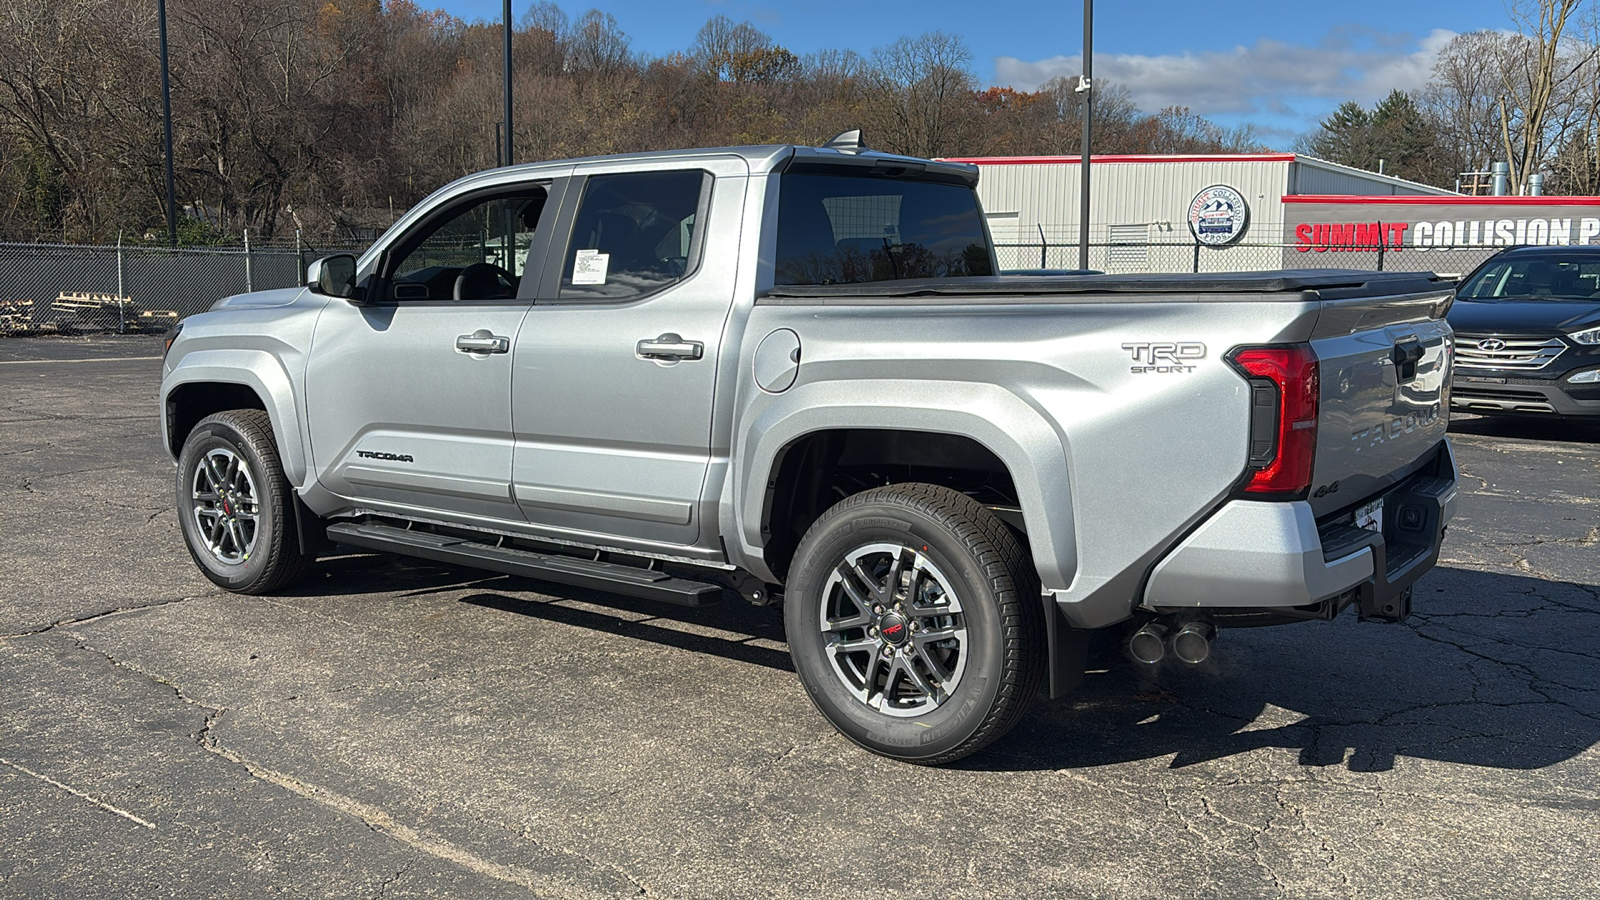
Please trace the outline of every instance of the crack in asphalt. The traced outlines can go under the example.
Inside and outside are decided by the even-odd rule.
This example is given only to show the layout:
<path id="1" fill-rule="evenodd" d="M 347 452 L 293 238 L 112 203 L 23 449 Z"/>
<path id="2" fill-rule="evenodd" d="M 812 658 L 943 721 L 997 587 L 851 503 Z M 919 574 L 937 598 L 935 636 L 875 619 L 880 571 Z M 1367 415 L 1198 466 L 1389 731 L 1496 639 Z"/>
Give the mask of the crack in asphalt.
<path id="1" fill-rule="evenodd" d="M 1462 477 L 1471 478 L 1480 482 L 1480 489 L 1471 493 L 1490 492 L 1490 484 L 1487 479 L 1471 472 L 1464 466 L 1458 463 L 1457 466 L 1458 471 Z"/>
<path id="2" fill-rule="evenodd" d="M 379 886 L 374 898 L 383 898 L 391 884 L 398 882 L 408 874 L 412 868 L 412 864 L 409 861 L 392 875 L 386 876 Z"/>
<path id="3" fill-rule="evenodd" d="M 360 820 L 368 829 L 422 852 L 484 876 L 555 896 L 574 896 L 575 888 L 580 895 L 609 896 L 573 883 L 530 870 L 492 862 L 460 846 L 395 820 L 389 812 L 273 769 L 221 745 L 213 731 L 227 713 L 245 708 L 210 705 L 187 695 L 179 684 L 89 644 L 84 637 L 68 635 L 81 650 L 103 657 L 112 664 L 171 690 L 177 699 L 207 712 L 201 728 L 191 735 L 200 749 L 240 766 L 253 777 Z M 184 598 L 157 604 L 107 612 L 59 623 L 26 634 L 39 634 L 60 627 L 88 623 L 124 612 L 173 604 L 194 598 Z M 648 894 L 641 884 L 614 866 L 604 866 L 638 887 L 635 896 Z M 571 855 L 599 868 L 604 865 L 575 852 Z M 549 850 L 534 840 L 541 849 Z"/>
<path id="4" fill-rule="evenodd" d="M 80 469 L 64 472 L 33 476 L 24 476 L 21 488 L 31 493 L 39 493 L 32 486 L 33 482 L 41 482 L 74 475 L 113 471 L 127 471 L 125 466 L 119 465 L 115 466 L 105 466 Z"/>
<path id="5" fill-rule="evenodd" d="M 488 819 L 478 814 L 472 814 L 471 818 L 484 827 L 513 835 L 547 853 L 565 855 L 581 860 L 597 870 L 613 872 L 633 888 L 633 896 L 651 896 L 652 892 L 637 878 L 614 863 L 600 861 L 582 852 L 556 846 L 534 835 L 531 828 L 525 825 L 515 828 L 496 820 Z"/>
<path id="6" fill-rule="evenodd" d="M 118 607 L 69 619 L 64 619 L 24 631 L 0 635 L 0 640 L 7 640 L 47 633 L 56 629 L 90 623 L 113 616 L 163 607 L 198 599 L 198 597 L 184 597 L 156 602 Z"/>
<path id="7" fill-rule="evenodd" d="M 1536 686 L 1541 683 L 1562 685 L 1559 681 L 1543 678 L 1528 665 L 1498 658 L 1441 636 L 1425 633 L 1419 625 L 1410 629 L 1421 639 L 1451 647 L 1464 654 L 1502 667 L 1521 676 L 1523 684 L 1532 692 L 1543 698 L 1543 701 L 1528 701 L 1516 703 L 1498 703 L 1480 700 L 1422 704 L 1417 704 L 1384 714 L 1380 719 L 1389 718 L 1406 713 L 1429 709 L 1455 707 L 1466 705 L 1481 705 L 1499 708 L 1508 708 L 1545 703 L 1565 708 L 1571 713 L 1599 722 L 1600 716 L 1577 708 L 1570 703 L 1558 699 Z M 1525 646 L 1514 641 L 1483 638 L 1488 642 L 1544 651 L 1550 648 Z M 1503 740 L 1502 736 L 1485 734 L 1481 737 Z M 1582 658 L 1593 659 L 1598 658 L 1587 654 L 1574 653 Z"/>

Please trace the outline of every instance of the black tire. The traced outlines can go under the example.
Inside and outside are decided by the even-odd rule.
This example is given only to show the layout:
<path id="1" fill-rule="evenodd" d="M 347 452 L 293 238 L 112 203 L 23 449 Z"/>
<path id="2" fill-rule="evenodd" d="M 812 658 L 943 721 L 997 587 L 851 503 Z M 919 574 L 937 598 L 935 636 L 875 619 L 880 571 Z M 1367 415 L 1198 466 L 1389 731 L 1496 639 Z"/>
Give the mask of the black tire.
<path id="1" fill-rule="evenodd" d="M 179 460 L 176 489 L 177 508 L 186 545 L 199 568 L 214 583 L 232 592 L 264 595 L 289 585 L 303 575 L 310 559 L 301 553 L 293 519 L 294 492 L 283 472 L 268 415 L 264 410 L 243 409 L 220 412 L 202 419 L 186 438 Z M 221 483 L 224 489 L 213 493 L 210 489 Z M 237 461 L 230 471 L 229 459 Z"/>
<path id="2" fill-rule="evenodd" d="M 944 764 L 974 753 L 1013 728 L 1037 694 L 1044 670 L 1044 620 L 1036 573 L 1018 541 L 1000 520 L 972 498 L 940 486 L 912 483 L 874 489 L 847 498 L 825 512 L 806 533 L 795 555 L 785 596 L 785 625 L 791 654 L 805 689 L 820 712 L 849 739 L 876 753 L 917 764 Z M 863 599 L 884 609 L 859 626 Z"/>

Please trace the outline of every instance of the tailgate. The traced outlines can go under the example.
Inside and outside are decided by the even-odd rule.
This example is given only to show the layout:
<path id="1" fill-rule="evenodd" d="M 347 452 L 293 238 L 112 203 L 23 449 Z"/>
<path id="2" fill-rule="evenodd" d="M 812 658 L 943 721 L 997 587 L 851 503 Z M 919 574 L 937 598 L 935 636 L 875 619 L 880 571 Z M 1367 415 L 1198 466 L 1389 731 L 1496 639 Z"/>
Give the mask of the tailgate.
<path id="1" fill-rule="evenodd" d="M 1450 329 L 1443 317 L 1448 307 L 1449 292 L 1435 290 L 1424 293 L 1383 296 L 1322 296 L 1323 304 L 1311 342 L 1320 365 L 1319 425 L 1310 501 L 1319 517 L 1359 503 L 1411 473 L 1446 433 L 1449 417 L 1447 392 L 1450 379 Z"/>

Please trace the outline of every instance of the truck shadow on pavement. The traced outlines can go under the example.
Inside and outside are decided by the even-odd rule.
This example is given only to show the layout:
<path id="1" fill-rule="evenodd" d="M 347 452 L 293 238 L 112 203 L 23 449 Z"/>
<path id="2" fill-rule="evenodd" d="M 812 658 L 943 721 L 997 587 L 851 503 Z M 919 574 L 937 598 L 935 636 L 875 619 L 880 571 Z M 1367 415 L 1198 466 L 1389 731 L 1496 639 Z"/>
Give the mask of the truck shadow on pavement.
<path id="1" fill-rule="evenodd" d="M 628 611 L 649 616 L 642 619 L 589 610 L 559 602 L 543 602 L 497 593 L 479 593 L 460 598 L 460 602 L 569 626 L 580 627 L 696 653 L 706 654 L 787 672 L 794 672 L 787 649 L 783 645 L 782 619 L 770 609 L 750 608 L 733 617 L 728 614 L 731 604 L 727 599 L 719 606 L 687 610 L 643 601 L 630 602 Z M 623 611 L 618 605 L 624 598 L 584 592 L 580 589 L 527 582 L 562 599 L 591 601 Z M 732 602 L 748 606 L 742 599 Z"/>
<path id="2" fill-rule="evenodd" d="M 980 770 L 1074 769 L 1171 756 L 1172 769 L 1201 764 L 1263 748 L 1297 749 L 1302 767 L 1344 766 L 1354 772 L 1387 772 L 1403 757 L 1501 769 L 1538 769 L 1572 758 L 1600 742 L 1600 587 L 1442 567 L 1418 583 L 1415 612 L 1405 625 L 1359 624 L 1351 612 L 1333 622 L 1222 632 L 1212 661 L 1199 667 L 1139 672 L 1126 659 L 1106 659 L 1077 692 L 1054 703 L 1039 703 L 1013 732 L 961 765 Z"/>
<path id="3" fill-rule="evenodd" d="M 1085 683 L 1063 699 L 1038 702 L 1010 734 L 955 767 L 991 771 L 1089 768 L 1171 756 L 1172 769 L 1202 764 L 1265 748 L 1297 749 L 1302 767 L 1343 766 L 1354 772 L 1387 772 L 1403 757 L 1502 769 L 1533 770 L 1568 760 L 1600 742 L 1600 587 L 1444 566 L 1418 582 L 1413 616 L 1403 625 L 1361 624 L 1350 610 L 1334 622 L 1222 631 L 1211 660 L 1197 668 L 1174 663 L 1146 671 L 1109 648 L 1094 657 Z M 774 609 L 753 607 L 730 592 L 717 607 L 685 608 L 582 589 L 386 556 L 356 556 L 322 562 L 331 576 L 316 587 L 319 594 L 394 592 L 411 595 L 465 591 L 457 603 L 792 673 L 781 618 Z"/>

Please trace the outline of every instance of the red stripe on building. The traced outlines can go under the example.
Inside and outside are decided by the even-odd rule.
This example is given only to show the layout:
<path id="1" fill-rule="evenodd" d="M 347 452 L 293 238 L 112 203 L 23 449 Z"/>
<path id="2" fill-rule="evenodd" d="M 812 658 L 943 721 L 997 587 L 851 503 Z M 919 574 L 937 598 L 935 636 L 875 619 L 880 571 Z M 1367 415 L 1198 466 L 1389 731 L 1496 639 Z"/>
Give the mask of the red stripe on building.
<path id="1" fill-rule="evenodd" d="M 1413 204 L 1473 206 L 1580 206 L 1591 205 L 1600 206 L 1600 196 L 1466 196 L 1417 194 L 1413 195 L 1287 195 L 1282 198 L 1283 203 L 1354 204 L 1377 205 L 1409 205 Z"/>
<path id="2" fill-rule="evenodd" d="M 1160 163 L 1185 162 L 1196 163 L 1219 162 L 1293 162 L 1297 155 L 1290 153 L 1275 154 L 1238 154 L 1178 156 L 1158 155 L 1093 155 L 1090 164 L 1113 163 Z M 1036 156 L 1032 157 L 1003 157 L 947 158 L 941 161 L 979 165 L 1022 165 L 1079 164 L 1081 156 Z"/>

